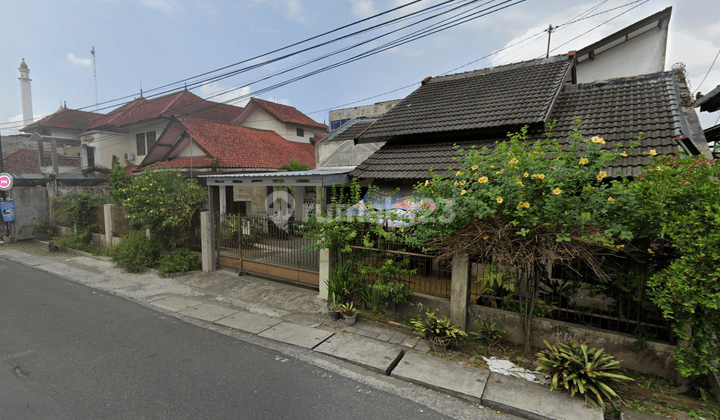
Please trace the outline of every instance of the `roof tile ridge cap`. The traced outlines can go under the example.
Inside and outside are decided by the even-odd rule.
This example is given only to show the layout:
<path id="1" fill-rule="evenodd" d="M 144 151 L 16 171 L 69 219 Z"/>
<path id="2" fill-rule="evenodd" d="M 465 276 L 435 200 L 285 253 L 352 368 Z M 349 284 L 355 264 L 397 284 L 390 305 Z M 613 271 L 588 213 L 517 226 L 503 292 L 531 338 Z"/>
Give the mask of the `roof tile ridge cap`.
<path id="1" fill-rule="evenodd" d="M 426 82 L 431 83 L 452 80 L 458 80 L 485 75 L 493 73 L 511 70 L 538 65 L 543 65 L 559 63 L 567 61 L 567 54 L 561 54 L 548 57 L 539 58 L 501 65 L 499 66 L 493 66 L 480 69 L 466 71 L 466 72 L 443 75 L 425 79 L 423 80 L 431 79 Z"/>
<path id="2" fill-rule="evenodd" d="M 379 119 L 377 119 L 369 125 L 363 130 L 352 138 L 354 142 L 361 136 L 375 125 Z"/>
<path id="3" fill-rule="evenodd" d="M 182 91 L 167 95 L 167 96 L 171 96 L 176 95 L 159 113 L 160 115 L 165 114 L 169 111 L 171 107 L 175 104 L 184 96 L 185 96 L 185 93 L 190 93 L 189 91 L 183 90 Z M 159 97 L 157 98 L 153 98 L 158 100 L 163 98 L 164 97 Z M 199 99 L 203 100 L 202 98 Z M 188 106 L 190 105 L 185 105 Z"/>

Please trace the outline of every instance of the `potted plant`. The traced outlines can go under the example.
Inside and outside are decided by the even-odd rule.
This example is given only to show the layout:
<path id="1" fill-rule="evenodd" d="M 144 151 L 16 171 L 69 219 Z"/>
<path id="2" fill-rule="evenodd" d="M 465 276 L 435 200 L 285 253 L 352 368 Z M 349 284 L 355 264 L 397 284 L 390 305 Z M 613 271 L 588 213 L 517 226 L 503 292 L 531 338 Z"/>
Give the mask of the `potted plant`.
<path id="1" fill-rule="evenodd" d="M 432 348 L 435 352 L 446 351 L 451 343 L 467 336 L 467 334 L 462 330 L 460 325 L 452 325 L 447 317 L 439 318 L 428 307 L 426 310 L 426 319 L 419 317 L 411 321 L 415 331 L 423 333 L 430 343 Z"/>
<path id="2" fill-rule="evenodd" d="M 328 309 L 328 314 L 332 321 L 337 321 L 339 320 L 341 315 L 339 305 L 336 304 L 332 304 Z"/>
<path id="3" fill-rule="evenodd" d="M 357 313 L 356 309 L 352 302 L 346 304 L 340 305 L 340 312 L 344 317 L 346 322 L 350 327 L 356 323 Z"/>

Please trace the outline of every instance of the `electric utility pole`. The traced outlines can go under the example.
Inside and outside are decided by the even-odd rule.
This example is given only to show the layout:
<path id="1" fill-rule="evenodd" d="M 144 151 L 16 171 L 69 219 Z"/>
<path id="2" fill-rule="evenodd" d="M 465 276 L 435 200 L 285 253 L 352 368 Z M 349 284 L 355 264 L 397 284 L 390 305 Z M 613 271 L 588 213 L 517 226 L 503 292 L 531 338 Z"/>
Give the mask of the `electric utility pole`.
<path id="1" fill-rule="evenodd" d="M 548 41 L 546 57 L 547 58 L 549 57 L 550 47 L 551 33 L 552 35 L 553 30 L 557 29 L 557 27 L 553 27 L 552 25 L 549 25 L 549 28 L 544 31 L 548 32 Z"/>

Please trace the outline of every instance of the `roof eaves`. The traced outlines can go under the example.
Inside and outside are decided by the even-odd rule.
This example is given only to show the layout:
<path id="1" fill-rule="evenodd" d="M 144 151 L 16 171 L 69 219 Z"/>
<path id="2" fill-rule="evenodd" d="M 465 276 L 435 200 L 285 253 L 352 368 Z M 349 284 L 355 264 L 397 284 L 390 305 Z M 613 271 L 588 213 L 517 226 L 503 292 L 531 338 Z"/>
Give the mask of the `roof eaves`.
<path id="1" fill-rule="evenodd" d="M 637 22 L 614 33 L 592 44 L 577 51 L 577 57 L 579 58 L 600 48 L 617 40 L 627 36 L 640 29 L 649 25 L 654 22 L 661 22 L 662 20 L 671 16 L 672 6 L 670 6 L 665 9 Z"/>

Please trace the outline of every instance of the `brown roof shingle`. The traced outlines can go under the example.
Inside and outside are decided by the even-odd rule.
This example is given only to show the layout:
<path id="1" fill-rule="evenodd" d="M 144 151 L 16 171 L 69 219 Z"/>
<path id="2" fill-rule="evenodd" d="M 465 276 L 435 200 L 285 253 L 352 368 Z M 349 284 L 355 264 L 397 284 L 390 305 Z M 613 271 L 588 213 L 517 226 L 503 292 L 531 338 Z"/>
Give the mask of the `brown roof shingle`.
<path id="1" fill-rule="evenodd" d="M 182 91 L 151 99 L 138 98 L 110 112 L 90 125 L 88 129 L 114 128 L 142 121 L 163 117 L 167 118 L 173 115 L 180 116 L 191 116 L 219 122 L 228 123 L 234 119 L 244 108 L 208 101 L 188 91 Z"/>
<path id="2" fill-rule="evenodd" d="M 21 129 L 24 132 L 32 132 L 34 128 L 43 127 L 71 129 L 83 131 L 90 125 L 99 119 L 103 117 L 103 115 L 90 112 L 70 109 L 62 106 L 58 111 L 44 118 Z"/>
<path id="3" fill-rule="evenodd" d="M 439 77 L 430 79 L 384 115 L 359 138 L 361 142 L 389 140 L 391 137 L 424 133 L 441 133 L 506 127 L 545 122 L 557 94 L 571 67 L 571 62 L 567 56 L 556 56 L 550 58 Z"/>

